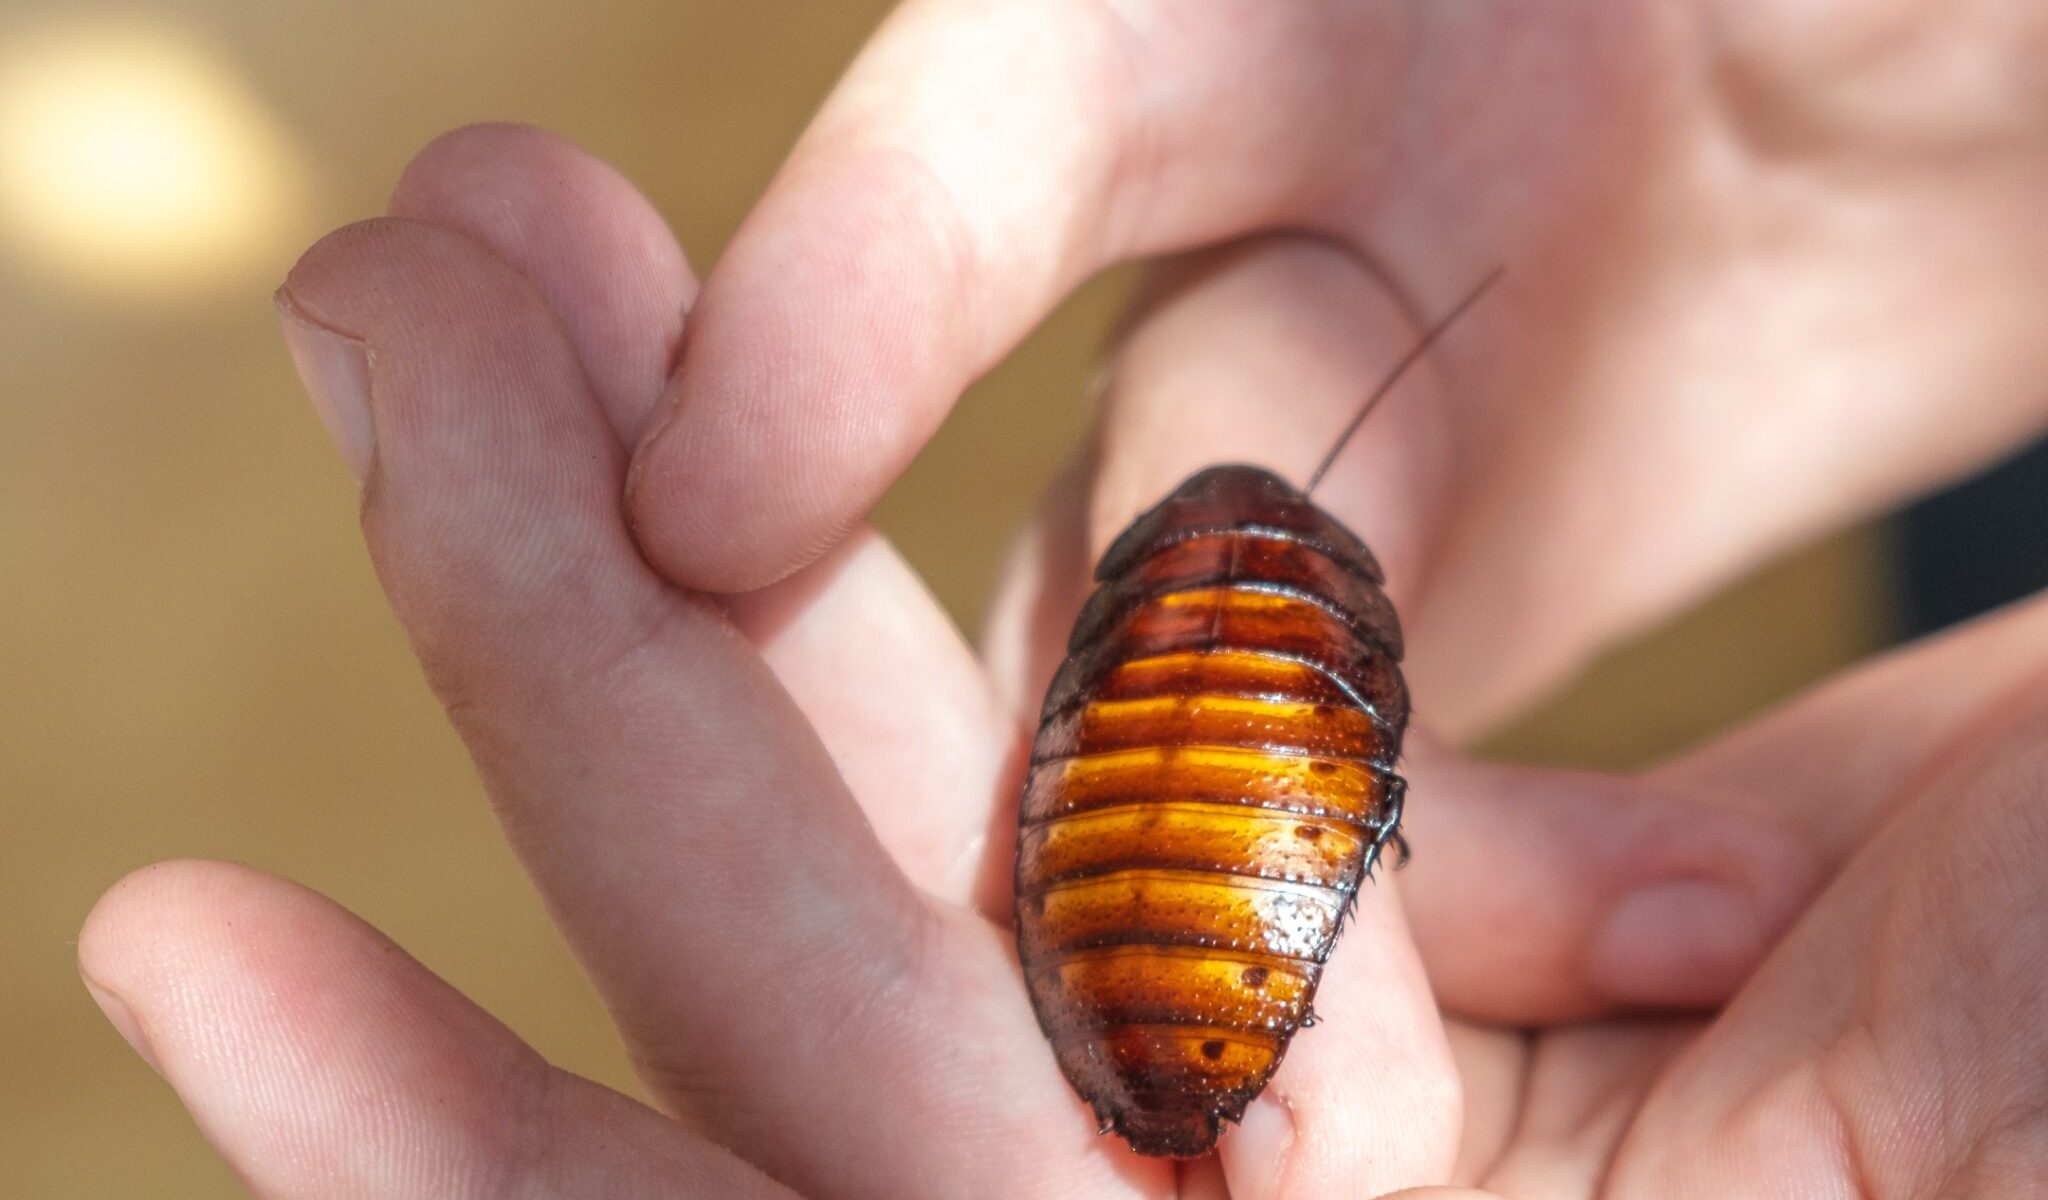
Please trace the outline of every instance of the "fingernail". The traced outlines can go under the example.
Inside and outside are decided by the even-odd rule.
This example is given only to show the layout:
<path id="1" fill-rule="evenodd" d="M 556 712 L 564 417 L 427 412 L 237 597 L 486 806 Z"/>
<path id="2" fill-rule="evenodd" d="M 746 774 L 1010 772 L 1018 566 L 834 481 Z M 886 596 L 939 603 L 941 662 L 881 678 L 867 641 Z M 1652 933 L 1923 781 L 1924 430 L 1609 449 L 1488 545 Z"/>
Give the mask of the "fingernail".
<path id="1" fill-rule="evenodd" d="M 1746 893 L 1725 883 L 1696 879 L 1656 883 L 1630 894 L 1614 907 L 1590 946 L 1587 968 L 1591 984 L 1623 1003 L 1662 1006 L 1707 1006 L 1724 1001 L 1752 971 L 1766 948 L 1766 935 L 1757 905 Z"/>
<path id="2" fill-rule="evenodd" d="M 306 316 L 282 289 L 276 296 L 276 309 L 287 347 L 315 410 L 351 473 L 359 482 L 365 477 L 374 455 L 375 434 L 370 405 L 370 376 L 366 346 L 361 339 L 349 337 L 323 326 Z"/>
<path id="3" fill-rule="evenodd" d="M 1257 1098 L 1249 1105 L 1240 1123 L 1223 1144 L 1221 1157 L 1230 1195 L 1235 1200 L 1267 1200 L 1279 1194 L 1286 1161 L 1295 1137 L 1295 1128 L 1291 1112 L 1283 1100 L 1268 1093 Z"/>
<path id="4" fill-rule="evenodd" d="M 86 977 L 83 981 L 86 988 L 109 1022 L 138 1055 L 153 1069 L 161 1075 L 162 1069 L 140 1023 L 129 1006 L 119 995 Z"/>

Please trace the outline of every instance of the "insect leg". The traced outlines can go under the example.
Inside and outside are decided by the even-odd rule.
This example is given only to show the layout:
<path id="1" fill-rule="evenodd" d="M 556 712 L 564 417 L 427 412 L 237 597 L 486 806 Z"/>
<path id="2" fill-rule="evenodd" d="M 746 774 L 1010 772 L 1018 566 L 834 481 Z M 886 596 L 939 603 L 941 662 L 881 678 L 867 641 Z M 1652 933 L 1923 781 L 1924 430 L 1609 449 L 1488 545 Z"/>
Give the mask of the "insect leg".
<path id="1" fill-rule="evenodd" d="M 1386 842 L 1392 841 L 1398 853 L 1393 869 L 1398 869 L 1406 865 L 1410 857 L 1408 841 L 1399 831 L 1406 791 L 1406 780 L 1399 775 L 1389 775 L 1386 795 L 1381 812 L 1374 825 L 1374 837 L 1367 856 L 1366 870 L 1369 878 Z"/>

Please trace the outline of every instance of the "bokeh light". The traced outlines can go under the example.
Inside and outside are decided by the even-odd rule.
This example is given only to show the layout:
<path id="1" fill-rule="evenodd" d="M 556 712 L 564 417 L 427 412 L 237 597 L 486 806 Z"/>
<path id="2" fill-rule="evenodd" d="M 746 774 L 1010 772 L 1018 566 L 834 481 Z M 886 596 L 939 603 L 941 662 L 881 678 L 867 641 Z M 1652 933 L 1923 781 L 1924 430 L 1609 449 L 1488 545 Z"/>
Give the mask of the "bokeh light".
<path id="1" fill-rule="evenodd" d="M 0 64 L 0 231 L 21 258 L 91 284 L 138 291 L 185 290 L 242 281 L 256 268 L 270 269 L 287 233 L 300 189 L 294 157 L 276 124 L 222 61 L 188 38 L 164 29 L 85 25 L 12 36 Z"/>

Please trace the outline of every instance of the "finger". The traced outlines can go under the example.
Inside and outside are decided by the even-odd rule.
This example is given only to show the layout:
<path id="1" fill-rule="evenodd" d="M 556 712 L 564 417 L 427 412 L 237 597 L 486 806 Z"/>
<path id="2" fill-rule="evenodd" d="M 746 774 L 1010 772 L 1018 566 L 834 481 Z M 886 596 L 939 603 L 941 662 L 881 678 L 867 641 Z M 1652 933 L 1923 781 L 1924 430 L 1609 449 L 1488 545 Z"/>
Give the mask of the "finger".
<path id="1" fill-rule="evenodd" d="M 2048 674 L 2048 598 L 2039 597 L 1901 649 L 1851 671 L 1755 721 L 1659 768 L 1656 776 L 1677 786 L 1709 788 L 1754 798 L 1760 806 L 1802 825 L 1830 865 L 1841 862 L 1959 746 L 1995 733 L 2016 704 L 2023 703 Z"/>
<path id="2" fill-rule="evenodd" d="M 1369 884 L 1361 889 L 1353 915 L 1329 962 L 1314 1005 L 1318 1023 L 1295 1034 L 1280 1068 L 1267 1088 L 1248 1108 L 1240 1125 L 1220 1142 L 1219 1155 L 1233 1200 L 1307 1200 L 1346 1193 L 1367 1195 L 1450 1177 L 1458 1156 L 1462 1110 L 1460 1080 L 1430 986 L 1405 925 L 1394 886 Z"/>
<path id="3" fill-rule="evenodd" d="M 1067 463 L 1047 488 L 1036 512 L 1011 543 L 990 601 L 980 645 L 990 684 L 999 704 L 1022 724 L 1035 729 L 1046 692 L 1065 654 L 1069 635 L 1093 582 L 1086 521 L 1099 458 L 1091 445 Z"/>
<path id="4" fill-rule="evenodd" d="M 368 926 L 314 893 L 245 868 L 209 863 L 167 863 L 132 874 L 99 901 L 81 934 L 79 956 L 88 987 L 124 1037 L 170 1082 L 205 1134 L 250 1189 L 265 1200 L 314 1200 L 343 1195 L 399 1200 L 476 1196 L 586 1197 L 591 1195 L 786 1197 L 790 1194 L 730 1156 L 617 1093 L 551 1067 L 512 1034 Z"/>
<path id="5" fill-rule="evenodd" d="M 1698 1036 L 1703 1020 L 1638 1019 L 1591 1022 L 1528 1038 L 1529 1051 L 1509 1098 L 1515 1122 L 1470 1179 L 1518 1200 L 1577 1200 L 1602 1194 L 1602 1180 L 1644 1099 L 1668 1065 Z"/>
<path id="6" fill-rule="evenodd" d="M 562 325 L 593 390 L 623 444 L 635 441 L 673 366 L 687 310 L 698 286 L 684 253 L 660 215 L 632 183 L 603 161 L 559 137 L 529 126 L 497 123 L 465 126 L 433 140 L 406 167 L 390 200 L 389 215 L 443 226 L 477 240 L 526 277 Z"/>
<path id="7" fill-rule="evenodd" d="M 882 842 L 912 881 L 947 900 L 969 899 L 1015 731 L 993 715 L 977 666 L 940 608 L 885 541 L 868 534 L 858 549 L 815 567 L 775 592 L 733 601 L 728 613 L 757 646 L 823 740 Z M 491 124 L 462 128 L 435 140 L 408 165 L 392 197 L 391 214 L 450 228 L 478 240 L 525 276 L 556 316 L 622 444 L 631 444 L 666 381 L 696 285 L 682 252 L 654 207 L 617 171 L 563 139 L 526 126 Z M 923 734 L 950 722 L 959 735 L 937 740 Z M 936 795 L 960 801 L 933 806 Z"/>
<path id="8" fill-rule="evenodd" d="M 2010 708 L 1990 736 L 1949 756 L 1858 853 L 1737 999 L 1678 1062 L 1648 1101 L 1607 1183 L 1617 1194 L 1689 1197 L 1737 1195 L 2023 1195 L 2039 1189 L 2048 1081 L 2039 1066 L 2048 1050 L 2048 971 L 2039 950 L 2048 928 L 2048 895 L 2038 866 L 2048 849 L 2048 707 L 2039 688 Z"/>
<path id="9" fill-rule="evenodd" d="M 538 128 L 510 123 L 484 123 L 459 128 L 434 139 L 409 162 L 391 196 L 389 215 L 453 230 L 477 241 L 522 275 L 560 325 L 622 445 L 630 445 L 666 380 L 698 285 L 681 248 L 652 204 L 619 172 L 574 144 Z"/>
<path id="10" fill-rule="evenodd" d="M 989 885 L 1009 872 L 991 868 L 990 855 L 1007 856 L 1009 841 L 990 836 L 1015 805 L 1027 749 L 1020 726 L 1000 708 L 975 657 L 922 581 L 883 536 L 863 526 L 830 554 L 770 588 L 724 599 L 725 608 L 737 627 L 751 639 L 812 722 L 885 848 L 911 881 L 935 897 L 1007 915 L 1007 894 Z"/>
<path id="11" fill-rule="evenodd" d="M 829 1028 L 903 975 L 923 916 L 838 783 L 829 759 L 750 649 L 712 612 L 667 588 L 646 569 L 624 532 L 618 501 L 622 456 L 558 327 L 524 279 L 472 242 L 429 226 L 386 220 L 346 228 L 315 247 L 292 272 L 283 294 L 290 337 L 366 365 L 375 461 L 366 480 L 363 523 L 377 569 L 431 681 L 469 745 L 511 835 L 612 1006 L 635 1058 L 656 1077 L 737 1086 L 822 1092 L 800 1029 Z M 755 997 L 770 979 L 788 1000 L 766 1008 Z"/>
<path id="12" fill-rule="evenodd" d="M 1330 177 L 1331 148 L 1364 146 L 1389 117 L 1406 19 L 1385 6 L 1211 4 L 1197 11 L 1156 3 L 921 0 L 900 10 L 864 52 L 720 261 L 696 315 L 671 405 L 636 457 L 633 504 L 642 546 L 669 578 L 714 592 L 756 588 L 818 555 L 867 509 L 929 434 L 964 386 L 1020 338 L 1077 281 L 1106 263 L 1271 223 L 1313 224 L 1338 194 L 1364 181 Z"/>
<path id="13" fill-rule="evenodd" d="M 1494 764 L 1458 758 L 1412 739 L 1404 823 L 1416 854 L 1402 877 L 1412 927 L 1445 1006 L 1473 1019 L 1523 1024 L 1547 1024 L 1637 1008 L 1705 1008 L 1719 1003 L 1740 986 L 1823 879 L 1820 854 L 1797 824 L 1714 793 L 1589 772 Z"/>
<path id="14" fill-rule="evenodd" d="M 1456 1164 L 1449 1181 L 1462 1184 L 1483 1181 L 1490 1166 L 1500 1160 L 1520 1118 L 1521 1103 L 1535 1045 L 1532 1033 L 1523 1029 L 1485 1025 L 1454 1018 L 1444 1021 L 1445 1031 L 1461 1085 L 1463 1118 Z"/>
<path id="15" fill-rule="evenodd" d="M 980 918 L 928 909 L 886 858 L 819 743 L 753 651 L 719 616 L 654 577 L 627 538 L 619 506 L 620 455 L 560 331 L 524 280 L 471 241 L 428 226 L 384 219 L 340 231 L 314 248 L 287 280 L 287 328 L 317 391 L 335 384 L 321 368 L 352 352 L 374 420 L 363 520 L 373 559 L 429 676 L 469 746 L 511 836 L 612 1008 L 636 1064 L 667 1103 L 692 1109 L 728 1145 L 809 1196 L 992 1194 L 1026 1173 L 1046 1195 L 1128 1192 L 1153 1176 L 1090 1145 L 1024 998 L 1007 940 Z"/>

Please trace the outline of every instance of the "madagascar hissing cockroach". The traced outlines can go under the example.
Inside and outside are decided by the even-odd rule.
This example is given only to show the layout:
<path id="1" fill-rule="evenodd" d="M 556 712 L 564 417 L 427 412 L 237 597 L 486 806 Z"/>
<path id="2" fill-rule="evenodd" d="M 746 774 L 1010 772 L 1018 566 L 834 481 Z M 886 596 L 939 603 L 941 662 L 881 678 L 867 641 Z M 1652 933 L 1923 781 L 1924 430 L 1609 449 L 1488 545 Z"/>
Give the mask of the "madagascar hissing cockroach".
<path id="1" fill-rule="evenodd" d="M 1260 466 L 1224 465 L 1197 472 L 1124 530 L 1105 553 L 1044 703 L 1022 800 L 1015 889 L 1019 952 L 1034 1010 L 1068 1080 L 1095 1112 L 1101 1133 L 1117 1132 L 1140 1154 L 1185 1158 L 1205 1153 L 1269 1081 L 1296 1031 L 1309 1022 L 1315 987 L 1357 890 L 1390 840 L 1406 855 L 1398 830 L 1406 783 L 1394 772 L 1408 715 L 1401 632 L 1377 561 L 1362 541 L 1307 497 L 1367 414 L 1430 345 L 1499 276 L 1496 270 L 1431 330 L 1362 405 L 1302 490 Z"/>

